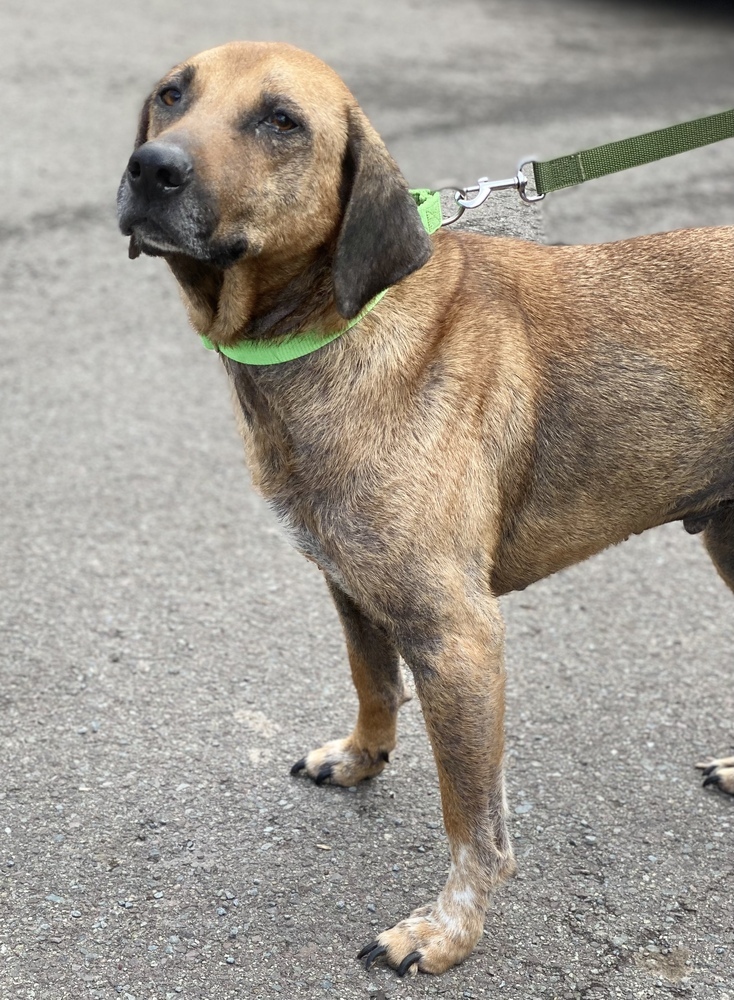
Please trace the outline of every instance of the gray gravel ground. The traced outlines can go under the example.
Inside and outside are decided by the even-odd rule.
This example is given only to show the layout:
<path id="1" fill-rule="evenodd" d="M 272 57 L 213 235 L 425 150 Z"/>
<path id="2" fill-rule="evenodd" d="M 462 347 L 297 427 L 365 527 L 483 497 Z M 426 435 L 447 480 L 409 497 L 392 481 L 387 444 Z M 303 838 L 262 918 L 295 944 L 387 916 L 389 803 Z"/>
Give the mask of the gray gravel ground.
<path id="1" fill-rule="evenodd" d="M 734 19 L 703 6 L 547 0 L 372 3 L 220 0 L 199 4 L 5 1 L 0 9 L 2 134 L 0 247 L 2 488 L 0 512 L 0 996 L 5 1000 L 291 998 L 505 997 L 733 999 L 734 995 L 734 801 L 701 788 L 692 762 L 734 742 L 732 601 L 695 540 L 675 526 L 647 534 L 504 601 L 509 640 L 508 778 L 519 875 L 496 895 L 482 944 L 467 963 L 442 977 L 399 981 L 384 967 L 365 973 L 354 957 L 361 945 L 439 889 L 448 866 L 434 768 L 416 700 L 402 711 L 400 747 L 387 773 L 358 789 L 317 788 L 288 776 L 289 765 L 311 747 L 347 732 L 355 708 L 339 628 L 318 572 L 291 550 L 249 488 L 222 372 L 187 328 L 175 288 L 159 261 L 130 262 L 114 224 L 113 195 L 131 146 L 137 108 L 152 81 L 174 61 L 233 37 L 287 39 L 321 54 L 345 76 L 414 185 L 508 174 L 525 151 L 549 156 L 731 106 L 734 87 Z M 734 223 L 732 142 L 553 197 L 543 208 L 551 240 L 593 241 L 690 224 Z M 510 211 L 505 200 L 490 210 L 493 227 Z"/>

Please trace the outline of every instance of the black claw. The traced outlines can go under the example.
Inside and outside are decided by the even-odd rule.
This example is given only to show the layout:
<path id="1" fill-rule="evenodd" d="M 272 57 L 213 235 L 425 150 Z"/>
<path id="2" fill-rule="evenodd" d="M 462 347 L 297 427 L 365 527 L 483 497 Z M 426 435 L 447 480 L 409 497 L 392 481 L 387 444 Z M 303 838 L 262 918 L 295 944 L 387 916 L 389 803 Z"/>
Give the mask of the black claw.
<path id="1" fill-rule="evenodd" d="M 291 775 L 296 775 L 306 767 L 306 758 L 304 757 L 298 761 L 291 767 L 290 772 Z"/>
<path id="2" fill-rule="evenodd" d="M 380 758 L 383 762 L 388 763 L 389 763 L 389 753 L 386 751 L 382 751 L 380 754 Z"/>
<path id="3" fill-rule="evenodd" d="M 332 765 L 328 763 L 322 765 L 314 780 L 315 780 L 316 785 L 322 785 L 332 774 Z"/>
<path id="4" fill-rule="evenodd" d="M 713 763 L 702 769 L 702 775 L 707 776 L 716 770 L 717 764 Z"/>
<path id="5" fill-rule="evenodd" d="M 718 774 L 714 774 L 710 772 L 703 772 L 707 774 L 703 783 L 703 787 L 707 787 L 708 785 L 712 785 L 720 786 L 720 777 Z"/>
<path id="6" fill-rule="evenodd" d="M 365 970 L 368 971 L 377 958 L 387 953 L 387 946 L 381 944 L 378 942 L 374 941 L 360 951 L 358 958 L 364 959 Z"/>
<path id="7" fill-rule="evenodd" d="M 405 957 L 396 970 L 398 977 L 402 978 L 405 975 L 412 965 L 416 964 L 422 957 L 422 953 L 419 951 L 414 951 Z"/>

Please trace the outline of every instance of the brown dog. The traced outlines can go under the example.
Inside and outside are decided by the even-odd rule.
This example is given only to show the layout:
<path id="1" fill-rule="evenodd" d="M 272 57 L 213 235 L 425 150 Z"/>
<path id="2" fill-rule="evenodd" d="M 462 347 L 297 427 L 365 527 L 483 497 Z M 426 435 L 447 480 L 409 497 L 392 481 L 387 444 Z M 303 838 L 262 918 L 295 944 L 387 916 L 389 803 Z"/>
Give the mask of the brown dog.
<path id="1" fill-rule="evenodd" d="M 490 890 L 514 870 L 503 791 L 503 625 L 496 599 L 654 525 L 678 519 L 699 531 L 723 580 L 734 588 L 734 229 L 684 231 L 595 247 L 544 247 L 441 230 L 429 239 L 398 169 L 341 80 L 319 60 L 287 45 L 234 43 L 202 54 L 168 73 L 144 105 L 136 147 L 119 190 L 120 226 L 131 239 L 131 251 L 164 256 L 180 283 L 193 327 L 221 348 L 246 340 L 283 341 L 306 329 L 324 335 L 342 330 L 380 290 L 389 293 L 347 333 L 304 357 L 281 364 L 246 365 L 222 356 L 234 389 L 255 485 L 276 510 L 302 551 L 322 567 L 343 623 L 360 710 L 352 735 L 311 751 L 293 770 L 346 786 L 381 773 L 396 742 L 396 714 L 405 697 L 398 656 L 412 669 L 435 755 L 451 856 L 450 873 L 438 899 L 383 933 L 362 952 L 368 964 L 381 954 L 402 974 L 412 965 L 437 974 L 468 956 L 481 934 Z M 734 794 L 734 759 L 712 763 L 708 779 Z"/>

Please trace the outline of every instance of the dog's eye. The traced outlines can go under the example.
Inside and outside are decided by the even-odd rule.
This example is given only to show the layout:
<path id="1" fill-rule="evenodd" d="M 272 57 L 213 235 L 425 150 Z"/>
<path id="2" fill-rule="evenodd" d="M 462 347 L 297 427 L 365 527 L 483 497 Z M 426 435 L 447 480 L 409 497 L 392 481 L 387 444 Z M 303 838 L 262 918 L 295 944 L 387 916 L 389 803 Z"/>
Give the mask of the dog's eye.
<path id="1" fill-rule="evenodd" d="M 291 131 L 299 127 L 297 123 L 284 112 L 280 111 L 275 111 L 264 119 L 263 123 L 267 125 L 276 131 L 283 133 Z"/>
<path id="2" fill-rule="evenodd" d="M 182 95 L 180 90 L 175 87 L 167 87 L 159 93 L 159 98 L 165 105 L 172 107 L 180 101 Z"/>

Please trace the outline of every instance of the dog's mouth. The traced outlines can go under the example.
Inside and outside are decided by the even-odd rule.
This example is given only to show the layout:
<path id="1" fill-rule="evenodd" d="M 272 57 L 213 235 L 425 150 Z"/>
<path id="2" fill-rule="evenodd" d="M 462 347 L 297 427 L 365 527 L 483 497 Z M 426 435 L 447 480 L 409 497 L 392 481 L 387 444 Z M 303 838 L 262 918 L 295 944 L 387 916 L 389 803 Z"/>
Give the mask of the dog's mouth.
<path id="1" fill-rule="evenodd" d="M 179 242 L 152 227 L 147 224 L 147 220 L 143 220 L 134 224 L 119 225 L 123 235 L 131 237 L 136 251 L 149 256 L 164 256 L 168 254 L 184 252 Z"/>
<path id="2" fill-rule="evenodd" d="M 175 190 L 171 196 L 157 191 L 153 197 L 149 191 L 138 191 L 131 182 L 129 169 L 123 176 L 117 195 L 118 223 L 122 234 L 131 238 L 131 257 L 142 253 L 149 256 L 160 257 L 176 254 L 219 268 L 228 268 L 248 253 L 248 242 L 243 233 L 217 237 L 218 214 L 211 198 L 194 183 L 189 184 L 179 192 Z"/>
<path id="3" fill-rule="evenodd" d="M 140 253 L 153 257 L 165 257 L 173 254 L 186 256 L 190 259 L 222 269 L 229 268 L 248 253 L 248 241 L 244 235 L 222 238 L 215 238 L 201 232 L 192 217 L 184 217 L 182 225 L 169 224 L 148 216 L 136 216 L 121 205 L 119 216 L 119 226 L 123 235 L 131 238 L 131 250 L 136 251 L 131 255 L 136 256 Z"/>

